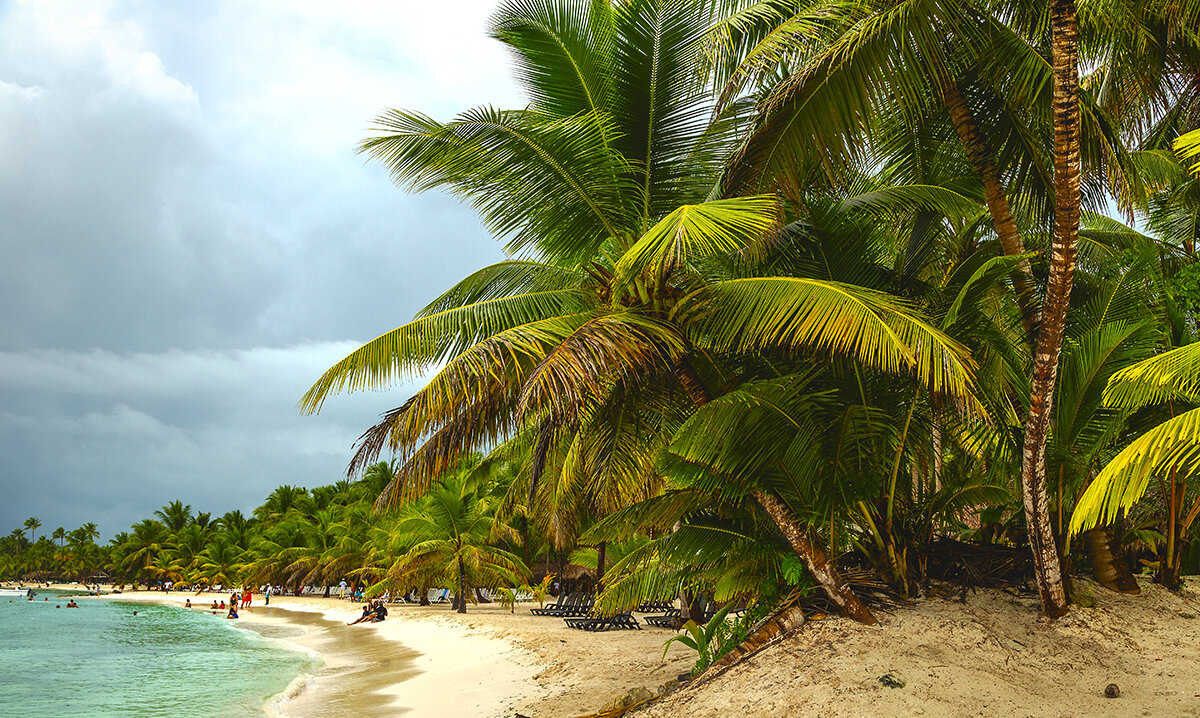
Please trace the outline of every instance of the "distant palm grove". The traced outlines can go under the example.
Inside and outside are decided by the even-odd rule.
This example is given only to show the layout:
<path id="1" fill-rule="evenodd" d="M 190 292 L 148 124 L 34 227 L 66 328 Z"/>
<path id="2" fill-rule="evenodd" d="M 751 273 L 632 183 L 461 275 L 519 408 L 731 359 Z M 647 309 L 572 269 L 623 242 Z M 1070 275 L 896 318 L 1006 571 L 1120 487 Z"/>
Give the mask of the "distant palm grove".
<path id="1" fill-rule="evenodd" d="M 357 349 L 327 371 L 300 400 L 312 414 L 338 392 L 382 389 L 422 376 L 427 384 L 361 435 L 345 482 L 309 491 L 283 486 L 250 519 L 234 513 L 215 520 L 174 503 L 101 548 L 80 532 L 35 541 L 20 528 L 3 543 L 4 576 L 41 569 L 153 580 L 318 584 L 349 578 L 376 594 L 445 586 L 459 595 L 585 574 L 603 612 L 679 597 L 768 608 L 800 590 L 853 619 L 872 624 L 875 601 L 920 596 L 936 580 L 1028 582 L 1051 618 L 1069 611 L 1073 576 L 1086 573 L 1113 590 L 1137 591 L 1136 572 L 1172 588 L 1200 568 L 1200 341 L 1200 177 L 1200 0 L 876 1 L 505 0 L 489 30 L 507 48 L 529 104 L 519 109 L 476 108 L 444 121 L 410 110 L 386 110 L 360 148 L 407 191 L 445 190 L 471 204 L 511 257 L 465 277 L 407 322 Z M 1000 555 L 1005 577 L 981 570 Z"/>

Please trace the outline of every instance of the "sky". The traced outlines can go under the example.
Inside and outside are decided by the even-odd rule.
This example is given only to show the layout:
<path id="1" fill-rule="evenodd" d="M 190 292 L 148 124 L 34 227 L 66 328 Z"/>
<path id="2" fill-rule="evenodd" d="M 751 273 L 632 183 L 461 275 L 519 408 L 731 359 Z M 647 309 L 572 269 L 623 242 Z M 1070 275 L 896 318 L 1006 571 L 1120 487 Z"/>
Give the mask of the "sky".
<path id="1" fill-rule="evenodd" d="M 325 369 L 366 340 L 394 328 L 468 272 L 504 258 L 470 207 L 439 191 L 411 196 L 392 184 L 384 168 L 354 151 L 386 108 L 416 109 L 443 121 L 472 106 L 522 107 L 503 47 L 485 34 L 494 0 L 351 2 L 284 1 L 226 2 L 0 0 L 0 535 L 37 516 L 48 531 L 95 521 L 106 539 L 174 499 L 216 516 L 233 509 L 248 512 L 279 484 L 318 486 L 342 479 L 354 441 L 382 412 L 405 401 L 412 384 L 377 393 L 335 395 L 316 416 L 301 416 L 295 403 Z"/>

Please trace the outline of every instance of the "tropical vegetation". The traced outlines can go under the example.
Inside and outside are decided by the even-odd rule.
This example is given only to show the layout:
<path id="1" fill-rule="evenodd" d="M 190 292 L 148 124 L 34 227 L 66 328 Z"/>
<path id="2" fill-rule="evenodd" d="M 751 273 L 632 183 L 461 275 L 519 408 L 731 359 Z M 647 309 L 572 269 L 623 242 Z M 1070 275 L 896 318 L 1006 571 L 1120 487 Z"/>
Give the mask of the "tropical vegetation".
<path id="1" fill-rule="evenodd" d="M 386 110 L 359 149 L 409 192 L 446 191 L 472 205 L 509 256 L 460 280 L 407 321 L 350 353 L 321 376 L 299 402 L 311 414 L 338 392 L 385 389 L 418 378 L 423 386 L 363 432 L 343 481 L 313 490 L 282 485 L 249 518 L 236 512 L 212 520 L 174 502 L 113 540 L 94 566 L 70 558 L 71 533 L 35 539 L 29 523 L 4 540 L 2 574 L 44 565 L 55 548 L 72 571 L 104 570 L 128 579 L 328 585 L 347 577 L 374 592 L 451 588 L 460 611 L 486 587 L 511 602 L 516 587 L 585 570 L 607 613 L 682 596 L 686 613 L 701 595 L 723 606 L 753 606 L 758 615 L 798 591 L 868 624 L 879 585 L 895 600 L 929 591 L 940 545 L 1008 547 L 1025 555 L 1046 616 L 1069 611 L 1071 577 L 1085 572 L 1115 590 L 1134 591 L 1141 571 L 1172 589 L 1200 566 L 1200 385 L 1200 268 L 1195 264 L 1200 217 L 1200 4 L 1190 0 L 1052 0 L 1048 3 L 917 0 L 503 0 L 492 17 L 491 36 L 507 46 L 528 104 L 514 110 L 480 106 L 443 121 L 412 110 Z M 729 636 L 692 624 L 686 637 L 700 648 Z"/>

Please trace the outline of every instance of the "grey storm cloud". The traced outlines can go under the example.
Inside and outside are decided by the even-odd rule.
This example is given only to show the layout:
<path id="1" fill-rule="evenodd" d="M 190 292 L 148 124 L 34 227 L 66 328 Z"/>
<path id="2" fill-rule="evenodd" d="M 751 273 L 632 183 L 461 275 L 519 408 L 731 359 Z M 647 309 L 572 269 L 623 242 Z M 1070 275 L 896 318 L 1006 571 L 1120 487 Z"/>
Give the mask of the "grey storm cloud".
<path id="1" fill-rule="evenodd" d="M 470 209 L 441 194 L 407 196 L 391 184 L 384 169 L 354 153 L 373 117 L 386 107 L 415 108 L 444 119 L 477 104 L 519 106 L 501 47 L 483 34 L 490 0 L 446 4 L 281 2 L 242 3 L 39 2 L 0 4 L 0 284 L 0 527 L 14 527 L 31 514 L 54 526 L 97 521 L 108 536 L 174 498 L 211 512 L 251 508 L 279 483 L 316 485 L 340 478 L 354 438 L 381 412 L 403 400 L 412 387 L 396 387 L 385 395 L 334 397 L 318 417 L 300 417 L 294 403 L 323 370 L 356 345 L 401 323 L 456 279 L 503 256 Z"/>

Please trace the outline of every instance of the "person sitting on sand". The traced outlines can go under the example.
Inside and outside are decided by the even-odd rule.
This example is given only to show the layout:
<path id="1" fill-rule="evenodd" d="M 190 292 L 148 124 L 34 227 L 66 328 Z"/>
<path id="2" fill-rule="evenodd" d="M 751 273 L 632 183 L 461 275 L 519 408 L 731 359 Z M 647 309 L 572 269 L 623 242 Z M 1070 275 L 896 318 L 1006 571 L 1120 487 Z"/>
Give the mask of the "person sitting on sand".
<path id="1" fill-rule="evenodd" d="M 371 622 L 380 622 L 384 621 L 388 613 L 388 610 L 382 601 L 378 601 L 375 610 L 371 619 Z"/>
<path id="2" fill-rule="evenodd" d="M 217 600 L 213 599 L 211 606 L 211 609 L 219 609 Z"/>
<path id="3" fill-rule="evenodd" d="M 362 611 L 362 615 L 354 621 L 347 624 L 348 625 L 356 625 L 356 624 L 373 620 L 374 615 L 371 604 L 364 604 Z"/>
<path id="4" fill-rule="evenodd" d="M 228 613 L 226 617 L 228 619 L 238 619 L 239 617 L 237 612 L 237 608 L 235 605 L 231 605 L 229 609 Z"/>
<path id="5" fill-rule="evenodd" d="M 226 607 L 224 600 L 221 600 L 220 604 L 218 608 L 224 610 Z"/>

